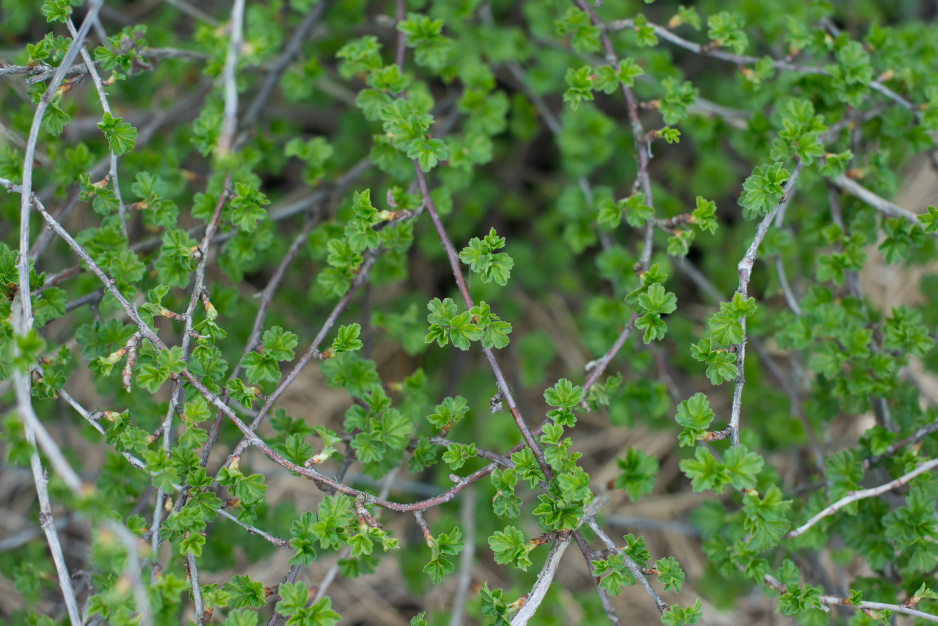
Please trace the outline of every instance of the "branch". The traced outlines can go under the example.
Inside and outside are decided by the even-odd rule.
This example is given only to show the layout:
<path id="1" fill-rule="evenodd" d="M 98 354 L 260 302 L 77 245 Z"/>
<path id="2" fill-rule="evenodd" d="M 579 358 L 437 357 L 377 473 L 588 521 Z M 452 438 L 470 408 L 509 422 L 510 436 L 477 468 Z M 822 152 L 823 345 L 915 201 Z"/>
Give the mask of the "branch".
<path id="1" fill-rule="evenodd" d="M 200 625 L 205 623 L 205 612 L 198 575 L 198 570 L 195 556 L 191 553 L 187 553 L 185 563 L 186 576 L 190 581 L 190 587 L 192 588 L 193 600 L 195 607 L 196 619 L 196 623 Z"/>
<path id="2" fill-rule="evenodd" d="M 632 317 L 625 325 L 619 336 L 607 352 L 599 359 L 591 362 L 587 364 L 587 369 L 592 371 L 583 386 L 584 392 L 588 391 L 597 381 L 604 372 L 606 368 L 622 347 L 630 336 L 634 323 L 639 315 L 633 313 Z"/>
<path id="3" fill-rule="evenodd" d="M 73 588 L 53 515 L 47 487 L 47 479 L 39 456 L 34 429 L 30 423 L 33 420 L 37 421 L 31 403 L 29 380 L 21 371 L 15 375 L 15 388 L 18 414 L 24 425 L 24 433 L 26 441 L 30 448 L 30 464 L 40 509 L 39 522 L 46 539 L 58 577 L 58 581 L 71 624 L 82 624 L 76 596 Z M 22 319 L 14 302 L 13 313 L 15 322 L 19 322 L 18 327 L 22 324 Z M 18 292 L 16 297 L 22 297 L 22 292 Z"/>
<path id="4" fill-rule="evenodd" d="M 458 255 L 444 228 L 431 197 L 426 177 L 415 159 L 414 168 L 427 212 L 429 213 L 439 238 L 443 246 L 463 300 L 465 308 L 469 311 L 474 305 L 465 278 L 461 270 Z M 544 461 L 543 453 L 537 441 L 521 415 L 514 398 L 494 354 L 493 349 L 483 347 L 483 352 L 489 364 L 496 382 L 496 386 L 501 395 L 522 435 L 525 442 L 535 455 L 546 477 L 550 480 L 552 474 L 550 469 Z"/>
<path id="5" fill-rule="evenodd" d="M 921 464 L 913 470 L 892 481 L 879 486 L 859 491 L 852 492 L 827 507 L 812 517 L 801 526 L 787 533 L 783 538 L 788 539 L 794 538 L 804 533 L 822 519 L 829 516 L 853 502 L 860 500 L 877 496 L 890 491 L 906 484 L 916 477 L 938 466 L 938 459 L 932 459 Z"/>
<path id="6" fill-rule="evenodd" d="M 270 67 L 264 79 L 258 92 L 249 106 L 242 121 L 242 126 L 246 128 L 254 123 L 265 106 L 282 73 L 297 54 L 308 35 L 324 14 L 329 2 L 323 1 L 314 4 L 293 33 L 283 52 Z M 243 131 L 234 144 L 237 146 L 247 139 L 247 134 Z"/>
<path id="7" fill-rule="evenodd" d="M 842 175 L 834 179 L 829 179 L 832 183 L 845 192 L 884 214 L 891 217 L 902 218 L 920 227 L 922 225 L 915 214 L 877 195 L 846 176 Z M 930 233 L 931 236 L 938 237 L 938 231 Z"/>
<path id="8" fill-rule="evenodd" d="M 107 114 L 112 115 L 102 81 L 88 52 L 83 44 L 78 48 L 98 93 L 102 109 Z M 121 193 L 118 179 L 117 160 L 117 155 L 112 152 L 110 156 L 110 177 L 118 204 L 118 211 L 122 231 L 125 237 L 128 235 L 126 219 L 126 208 Z M 74 40 L 78 35 L 71 18 L 67 18 L 66 24 Z"/>
<path id="9" fill-rule="evenodd" d="M 803 167 L 803 162 L 799 161 L 793 170 L 784 188 L 784 195 L 779 205 L 768 214 L 758 226 L 752 243 L 743 258 L 738 264 L 739 286 L 737 291 L 745 300 L 748 295 L 748 285 L 759 247 L 775 217 L 786 209 L 792 198 L 797 180 Z M 741 410 L 742 391 L 745 381 L 744 375 L 746 336 L 746 319 L 744 316 L 741 321 L 743 337 L 737 347 L 737 373 L 734 389 L 732 409 L 728 430 L 733 446 L 739 446 L 739 425 Z"/>
<path id="10" fill-rule="evenodd" d="M 911 435 L 889 445 L 882 454 L 869 457 L 863 460 L 862 465 L 864 470 L 890 456 L 900 449 L 910 444 L 920 440 L 932 433 L 938 431 L 938 420 L 918 429 Z"/>
<path id="11" fill-rule="evenodd" d="M 621 622 L 612 604 L 608 594 L 599 584 L 599 578 L 595 576 L 595 572 L 592 562 L 592 556 L 588 545 L 582 536 L 582 534 L 578 529 L 573 535 L 582 553 L 588 569 L 591 580 L 599 597 L 605 613 L 610 622 L 614 626 L 621 626 Z"/>
<path id="12" fill-rule="evenodd" d="M 224 108 L 222 128 L 217 147 L 218 153 L 227 154 L 232 146 L 237 124 L 238 99 L 235 72 L 242 39 L 243 22 L 245 6 L 245 0 L 234 0 L 231 16 L 230 28 L 231 32 L 222 79 L 224 87 Z"/>
<path id="13" fill-rule="evenodd" d="M 650 145 L 638 115 L 638 107 L 631 89 L 624 84 L 620 83 L 621 92 L 624 98 L 633 135 L 633 139 L 638 167 L 638 179 L 645 197 L 645 203 L 649 208 L 654 208 L 650 176 L 648 171 L 650 156 Z M 591 23 L 600 30 L 600 38 L 605 54 L 605 61 L 612 66 L 618 65 L 619 61 L 602 21 L 598 18 L 592 5 L 585 0 L 575 0 L 576 4 L 589 15 Z M 640 268 L 639 272 L 646 271 L 650 264 L 652 250 L 653 220 L 649 220 L 646 225 L 645 242 L 638 264 Z"/>
<path id="14" fill-rule="evenodd" d="M 738 65 L 753 65 L 759 62 L 762 58 L 753 56 L 732 54 L 710 46 L 704 46 L 688 40 L 676 35 L 666 28 L 648 21 L 646 25 L 652 27 L 658 36 L 672 44 L 699 55 L 718 59 Z M 917 106 L 884 85 L 882 77 L 868 84 L 870 88 L 912 112 L 920 122 L 922 113 Z M 821 67 L 797 64 L 784 60 L 772 59 L 772 67 L 778 70 L 795 72 L 801 74 L 810 74 L 830 77 L 831 73 Z M 630 28 L 635 28 L 634 21 L 630 19 L 623 19 L 608 23 L 607 28 L 614 31 Z"/>
<path id="15" fill-rule="evenodd" d="M 860 610 L 865 613 L 869 610 L 881 611 L 886 610 L 916 617 L 933 622 L 938 622 L 938 616 L 917 610 L 906 604 L 891 604 L 862 601 L 856 604 L 851 603 L 849 599 L 835 596 L 819 596 L 819 599 L 825 612 L 829 611 L 828 606 L 849 606 Z M 780 594 L 785 592 L 784 586 L 769 573 L 763 576 L 763 582 Z"/>
<path id="16" fill-rule="evenodd" d="M 231 173 L 226 178 L 223 189 L 198 250 L 199 257 L 190 302 L 184 316 L 184 331 L 182 337 L 182 348 L 183 358 L 187 360 L 193 324 L 193 316 L 202 292 L 210 242 L 215 232 L 230 191 Z M 169 458 L 171 451 L 172 423 L 182 390 L 182 377 L 175 381 L 170 397 L 166 414 L 162 424 L 162 446 L 164 454 Z M 196 607 L 196 622 L 201 625 L 204 621 L 201 593 L 198 581 L 198 572 L 195 557 L 189 553 L 187 559 L 193 596 Z M 160 528 L 163 498 L 163 488 L 158 488 L 156 497 L 151 530 L 152 535 L 151 540 L 154 560 L 158 563 L 159 532 Z M 130 354 L 128 354 L 126 383 L 130 380 L 129 373 L 132 369 Z M 186 498 L 184 492 L 179 499 Z"/>
<path id="17" fill-rule="evenodd" d="M 641 567 L 638 566 L 631 557 L 619 548 L 599 526 L 594 517 L 587 517 L 584 521 L 597 535 L 611 552 L 617 554 L 621 554 L 624 558 L 626 565 L 635 578 L 640 582 L 652 599 L 655 605 L 657 610 L 661 613 L 668 609 L 668 605 L 662 601 L 650 584 L 646 579 Z"/>
<path id="18" fill-rule="evenodd" d="M 933 615 L 901 604 L 887 604 L 883 603 L 862 601 L 856 604 L 849 603 L 849 599 L 832 596 L 820 596 L 820 602 L 826 606 L 849 606 L 854 607 L 862 611 L 869 610 L 875 610 L 877 611 L 888 610 L 893 612 L 912 616 L 932 622 L 938 622 L 938 616 Z"/>
<path id="19" fill-rule="evenodd" d="M 461 524 L 465 534 L 464 549 L 460 556 L 460 568 L 455 594 L 454 592 L 449 626 L 462 626 L 465 618 L 465 607 L 472 579 L 472 568 L 475 557 L 475 543 L 476 525 L 475 521 L 476 509 L 476 490 L 469 490 L 463 498 L 460 504 L 460 512 Z"/>
<path id="20" fill-rule="evenodd" d="M 563 531 L 553 544 L 547 557 L 546 561 L 539 574 L 536 582 L 527 596 L 525 602 L 511 620 L 511 626 L 522 626 L 526 625 L 542 602 L 556 573 L 557 567 L 573 536 L 571 531 Z"/>
<path id="21" fill-rule="evenodd" d="M 241 364 L 248 353 L 254 349 L 258 343 L 266 316 L 274 295 L 282 280 L 287 268 L 295 258 L 301 247 L 308 239 L 308 234 L 318 222 L 318 213 L 308 218 L 291 244 L 289 249 L 262 292 L 260 305 L 247 341 L 241 355 L 231 375 L 232 380 L 240 375 L 242 368 Z M 200 458 L 200 464 L 205 467 L 218 436 L 222 419 L 222 411 L 217 411 L 209 433 L 208 439 L 202 450 Z M 223 396 L 226 402 L 230 395 L 227 388 L 223 391 Z"/>

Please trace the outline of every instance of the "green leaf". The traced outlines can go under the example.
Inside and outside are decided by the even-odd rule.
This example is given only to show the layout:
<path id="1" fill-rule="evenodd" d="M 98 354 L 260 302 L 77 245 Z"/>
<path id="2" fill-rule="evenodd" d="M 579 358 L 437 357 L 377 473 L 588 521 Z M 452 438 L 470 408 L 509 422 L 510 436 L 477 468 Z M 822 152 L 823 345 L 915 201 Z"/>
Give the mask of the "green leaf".
<path id="1" fill-rule="evenodd" d="M 599 29 L 591 24 L 589 15 L 575 7 L 570 7 L 562 19 L 556 21 L 555 26 L 557 34 L 563 37 L 570 36 L 573 48 L 578 52 L 597 52 L 600 47 L 600 36 Z"/>
<path id="2" fill-rule="evenodd" d="M 791 504 L 791 500 L 783 500 L 783 495 L 776 485 L 771 485 L 762 499 L 756 494 L 748 492 L 743 495 L 744 528 L 750 535 L 748 546 L 756 550 L 762 551 L 775 547 L 780 541 L 783 534 L 788 531 L 790 525 L 787 514 Z"/>
<path id="3" fill-rule="evenodd" d="M 113 118 L 110 113 L 104 112 L 103 119 L 97 126 L 104 134 L 108 142 L 111 152 L 118 156 L 122 155 L 129 152 L 134 149 L 137 136 L 137 130 L 127 123 L 123 123 L 121 118 Z"/>
<path id="4" fill-rule="evenodd" d="M 933 206 L 927 206 L 927 212 L 918 216 L 918 219 L 921 223 L 924 231 L 930 234 L 938 231 L 938 210 Z"/>
<path id="5" fill-rule="evenodd" d="M 443 462 L 449 464 L 450 468 L 455 471 L 463 466 L 465 462 L 475 457 L 477 452 L 475 444 L 468 444 L 468 445 L 452 443 L 447 446 L 447 450 L 442 457 Z"/>
<path id="6" fill-rule="evenodd" d="M 262 583 L 253 581 L 246 575 L 234 575 L 231 581 L 226 583 L 222 589 L 229 594 L 227 603 L 229 607 L 235 609 L 249 607 L 258 608 L 265 605 L 265 597 Z"/>
<path id="7" fill-rule="evenodd" d="M 406 19 L 397 24 L 397 28 L 407 37 L 406 45 L 411 48 L 415 48 L 415 62 L 420 66 L 438 70 L 445 66 L 452 49 L 452 44 L 442 33 L 443 24 L 441 20 L 434 20 L 426 16 L 410 13 Z"/>
<path id="8" fill-rule="evenodd" d="M 45 111 L 43 116 L 42 125 L 43 129 L 51 135 L 56 136 L 60 135 L 71 117 L 59 107 L 57 102 L 50 102 Z"/>
<path id="9" fill-rule="evenodd" d="M 659 466 L 657 459 L 653 456 L 649 456 L 644 452 L 630 447 L 627 452 L 625 458 L 615 460 L 621 472 L 615 481 L 615 488 L 627 490 L 630 501 L 637 502 L 643 494 L 650 493 L 653 489 L 658 472 Z"/>
<path id="10" fill-rule="evenodd" d="M 508 526 L 502 531 L 497 531 L 487 540 L 494 554 L 495 562 L 501 564 L 509 563 L 525 572 L 532 563 L 528 555 L 535 546 L 526 542 L 523 532 L 513 526 Z"/>
<path id="11" fill-rule="evenodd" d="M 745 25 L 743 20 L 737 13 L 723 12 L 711 15 L 707 18 L 708 35 L 714 47 L 729 47 L 738 55 L 743 54 L 748 46 L 748 38 L 742 29 Z"/>
<path id="12" fill-rule="evenodd" d="M 347 326 L 341 326 L 332 345 L 332 350 L 334 354 L 340 354 L 344 352 L 360 350 L 364 345 L 359 338 L 361 331 L 361 326 L 357 322 Z"/>
<path id="13" fill-rule="evenodd" d="M 256 229 L 257 222 L 268 215 L 262 207 L 270 203 L 266 196 L 258 190 L 256 182 L 246 183 L 239 182 L 235 184 L 235 194 L 229 202 L 231 223 L 242 231 L 250 233 Z"/>
<path id="14" fill-rule="evenodd" d="M 672 293 L 666 291 L 662 285 L 658 284 L 653 284 L 642 294 L 638 298 L 638 305 L 645 313 L 657 315 L 673 313 L 676 308 L 676 296 Z"/>
<path id="15" fill-rule="evenodd" d="M 72 10 L 70 0 L 47 0 L 40 9 L 43 15 L 47 17 L 47 22 L 54 22 L 56 21 L 64 23 L 70 17 Z"/>
<path id="16" fill-rule="evenodd" d="M 667 126 L 674 126 L 687 116 L 689 107 L 694 103 L 699 92 L 690 82 L 682 82 L 670 77 L 663 80 L 661 84 L 666 93 L 658 102 L 658 108 Z"/>
<path id="17" fill-rule="evenodd" d="M 276 611 L 285 617 L 289 617 L 304 609 L 309 596 L 309 590 L 305 582 L 301 582 L 297 583 L 293 583 L 285 582 L 280 584 L 278 588 L 278 594 L 281 598 L 276 605 Z"/>
<path id="18" fill-rule="evenodd" d="M 764 462 L 763 458 L 755 452 L 750 452 L 745 445 L 741 444 L 727 450 L 723 455 L 722 461 L 728 475 L 730 484 L 736 489 L 740 490 L 751 489 L 756 486 L 757 476 L 762 469 Z"/>
<path id="19" fill-rule="evenodd" d="M 280 326 L 275 326 L 264 332 L 261 338 L 265 353 L 278 361 L 290 361 L 295 357 L 293 349 L 297 346 L 298 338 L 296 334 L 288 331 L 284 331 Z"/>
<path id="20" fill-rule="evenodd" d="M 765 215 L 777 206 L 784 194 L 782 184 L 790 178 L 788 171 L 782 168 L 782 163 L 777 162 L 772 165 L 758 168 L 746 180 L 743 185 L 744 192 L 739 202 L 749 214 L 760 216 Z"/>
<path id="21" fill-rule="evenodd" d="M 497 236 L 496 232 L 493 227 L 484 239 L 474 238 L 470 240 L 469 245 L 458 255 L 462 261 L 471 267 L 472 271 L 478 273 L 485 284 L 493 281 L 502 286 L 507 285 L 514 262 L 507 253 L 496 253 L 495 251 L 505 246 L 505 239 Z"/>
<path id="22" fill-rule="evenodd" d="M 673 591 L 679 594 L 685 578 L 685 574 L 680 567 L 678 561 L 673 557 L 669 557 L 660 559 L 656 562 L 655 567 L 658 573 L 658 579 L 664 586 L 665 591 Z"/>
<path id="23" fill-rule="evenodd" d="M 698 598 L 693 605 L 688 607 L 682 607 L 678 605 L 671 605 L 661 616 L 661 622 L 666 626 L 682 626 L 698 623 L 702 615 L 702 603 Z"/>
<path id="24" fill-rule="evenodd" d="M 638 14 L 633 20 L 636 37 L 636 42 L 639 47 L 652 47 L 657 45 L 658 39 L 655 31 L 653 27 L 649 25 L 644 15 Z"/>
<path id="25" fill-rule="evenodd" d="M 715 217 L 716 207 L 715 203 L 707 200 L 700 196 L 696 197 L 696 208 L 692 213 L 692 220 L 698 227 L 702 231 L 708 231 L 713 235 L 716 231 L 718 225 Z"/>
<path id="26" fill-rule="evenodd" d="M 705 394 L 698 393 L 679 404 L 675 418 L 678 424 L 684 428 L 679 437 L 680 447 L 695 445 L 697 440 L 702 438 L 709 428 L 715 415 L 710 408 L 709 402 Z"/>
<path id="27" fill-rule="evenodd" d="M 547 389 L 544 393 L 544 398 L 547 403 L 552 406 L 566 408 L 572 408 L 578 405 L 582 400 L 584 392 L 579 385 L 573 385 L 568 379 L 562 378 L 551 388 Z"/>
<path id="28" fill-rule="evenodd" d="M 699 446 L 695 450 L 695 458 L 682 460 L 679 467 L 691 481 L 693 491 L 698 492 L 706 490 L 712 490 L 716 493 L 722 493 L 731 480 L 725 467 L 713 457 L 709 450 Z"/>

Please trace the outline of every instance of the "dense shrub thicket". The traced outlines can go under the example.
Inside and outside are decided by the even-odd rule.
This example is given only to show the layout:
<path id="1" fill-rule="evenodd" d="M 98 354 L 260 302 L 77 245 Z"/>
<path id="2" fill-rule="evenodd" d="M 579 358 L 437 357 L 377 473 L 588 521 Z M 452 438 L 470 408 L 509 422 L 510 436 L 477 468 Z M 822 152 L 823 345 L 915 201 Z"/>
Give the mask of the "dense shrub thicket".
<path id="1" fill-rule="evenodd" d="M 938 371 L 936 283 L 926 272 L 917 302 L 882 302 L 864 292 L 862 276 L 874 266 L 934 267 L 938 209 L 895 204 L 902 166 L 921 153 L 938 169 L 938 15 L 932 2 L 706 1 L 687 7 L 663 0 L 416 0 L 129 1 L 3 0 L 0 62 L 0 386 L 7 407 L 1 429 L 10 534 L 0 541 L 1 619 L 9 624 L 335 624 L 342 618 L 329 592 L 390 562 L 417 605 L 397 608 L 413 623 L 569 624 L 571 596 L 582 624 L 635 623 L 639 600 L 668 626 L 710 622 L 759 588 L 770 610 L 809 625 L 938 622 L 937 408 L 927 380 Z M 661 553 L 640 531 L 660 523 L 638 518 L 624 537 L 613 518 L 626 502 L 697 497 L 680 521 L 706 564 L 684 574 L 682 553 Z M 639 432 L 660 434 L 662 446 L 622 445 Z M 567 571 L 581 572 L 576 595 L 561 595 Z M 259 566 L 280 555 L 290 560 L 273 574 Z M 449 589 L 445 602 L 427 600 L 435 584 Z M 304 385 L 314 391 L 304 403 L 286 401 Z M 596 437 L 620 443 L 582 454 Z M 306 568 L 329 562 L 324 579 Z"/>

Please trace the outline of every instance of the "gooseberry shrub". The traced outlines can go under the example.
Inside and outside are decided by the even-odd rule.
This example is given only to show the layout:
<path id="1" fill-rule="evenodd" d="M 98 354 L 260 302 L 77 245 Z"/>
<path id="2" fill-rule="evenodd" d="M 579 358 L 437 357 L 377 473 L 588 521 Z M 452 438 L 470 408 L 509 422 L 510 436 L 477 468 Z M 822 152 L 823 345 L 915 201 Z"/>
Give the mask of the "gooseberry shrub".
<path id="1" fill-rule="evenodd" d="M 644 609 L 667 625 L 704 623 L 759 588 L 762 608 L 810 625 L 938 622 L 938 527 L 935 522 L 938 410 L 927 379 L 938 370 L 934 281 L 927 275 L 914 302 L 879 301 L 864 290 L 864 275 L 884 266 L 934 268 L 938 209 L 894 203 L 903 166 L 922 153 L 934 169 L 938 124 L 938 36 L 933 3 L 848 3 L 784 0 L 710 2 L 545 0 L 304 0 L 216 3 L 4 2 L 0 154 L 0 380 L 5 481 L 37 495 L 3 502 L 14 532 L 0 541 L 0 574 L 13 583 L 0 607 L 7 624 L 333 624 L 372 601 L 333 602 L 335 588 L 389 577 L 413 599 L 395 617 L 413 624 L 646 623 Z M 687 503 L 674 519 L 620 513 L 665 500 Z M 659 532 L 690 536 L 670 552 Z M 313 399 L 287 402 L 304 385 Z"/>

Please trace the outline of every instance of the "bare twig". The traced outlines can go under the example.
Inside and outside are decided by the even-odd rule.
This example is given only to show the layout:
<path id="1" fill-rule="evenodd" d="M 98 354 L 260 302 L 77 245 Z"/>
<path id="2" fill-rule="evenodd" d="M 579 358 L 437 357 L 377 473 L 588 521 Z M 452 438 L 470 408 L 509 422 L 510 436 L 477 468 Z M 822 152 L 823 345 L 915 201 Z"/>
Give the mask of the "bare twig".
<path id="1" fill-rule="evenodd" d="M 590 374 L 583 386 L 584 391 L 587 391 L 594 385 L 604 372 L 608 365 L 616 355 L 628 339 L 633 328 L 634 323 L 638 316 L 634 313 L 631 319 L 627 322 L 617 339 L 607 352 L 599 359 L 589 363 L 590 370 Z"/>
<path id="2" fill-rule="evenodd" d="M 597 535 L 611 552 L 622 555 L 628 568 L 633 575 L 642 585 L 653 601 L 659 613 L 663 613 L 668 607 L 661 599 L 645 578 L 645 575 L 641 568 L 634 561 L 631 557 L 619 548 L 599 526 L 594 517 L 587 517 L 584 521 Z"/>
<path id="3" fill-rule="evenodd" d="M 849 606 L 865 612 L 869 610 L 878 611 L 888 610 L 893 612 L 912 616 L 933 622 L 938 622 L 938 616 L 920 611 L 907 604 L 892 604 L 863 601 L 854 604 L 848 598 L 827 595 L 818 597 L 824 611 L 829 611 L 829 606 Z M 780 593 L 785 593 L 785 588 L 781 582 L 770 574 L 766 574 L 763 578 L 763 583 Z"/>
<path id="4" fill-rule="evenodd" d="M 938 616 L 933 615 L 902 604 L 890 604 L 875 602 L 862 601 L 855 604 L 849 602 L 849 599 L 832 596 L 821 596 L 819 599 L 822 604 L 826 606 L 850 606 L 862 611 L 868 610 L 881 611 L 888 610 L 892 612 L 911 616 L 932 622 L 938 622 Z"/>
<path id="5" fill-rule="evenodd" d="M 318 214 L 309 217 L 295 238 L 283 259 L 261 293 L 261 302 L 246 344 L 230 378 L 235 378 L 239 376 L 242 368 L 241 364 L 247 354 L 255 348 L 259 340 L 265 319 L 274 295 L 285 274 L 287 268 L 295 258 L 301 247 L 308 239 L 308 234 L 318 221 Z M 203 447 L 200 458 L 201 465 L 205 467 L 218 436 L 222 419 L 222 412 L 218 411 L 210 428 L 207 442 Z M 223 393 L 223 399 L 227 401 L 229 395 L 226 389 Z"/>
<path id="6" fill-rule="evenodd" d="M 76 597 L 71 581 L 52 511 L 51 504 L 47 488 L 47 479 L 39 455 L 34 430 L 30 422 L 34 420 L 38 422 L 33 410 L 30 399 L 29 379 L 21 373 L 15 378 L 15 389 L 17 401 L 17 411 L 24 424 L 24 434 L 30 449 L 30 465 L 40 507 L 39 522 L 46 539 L 57 574 L 60 587 L 68 614 L 72 624 L 81 624 L 81 619 Z M 18 321 L 21 317 L 14 303 L 14 317 Z M 21 297 L 21 292 L 15 297 Z"/>
<path id="7" fill-rule="evenodd" d="M 104 112 L 109 115 L 113 115 L 100 77 L 96 69 L 92 57 L 82 43 L 79 50 L 98 93 L 101 106 Z M 119 184 L 117 167 L 118 157 L 112 152 L 110 156 L 110 178 L 118 204 L 118 212 L 122 231 L 126 238 L 128 233 L 126 219 L 126 208 L 122 198 Z M 73 38 L 77 39 L 77 32 L 71 18 L 67 18 L 66 24 Z"/>
<path id="8" fill-rule="evenodd" d="M 536 582 L 529 593 L 524 603 L 511 619 L 511 626 L 525 626 L 533 616 L 543 600 L 555 575 L 561 559 L 572 538 L 572 532 L 564 531 L 552 545 L 547 557 L 546 561 L 539 574 Z"/>
<path id="9" fill-rule="evenodd" d="M 754 65 L 763 59 L 759 57 L 733 54 L 710 46 L 705 46 L 695 43 L 676 35 L 666 28 L 650 22 L 645 23 L 655 30 L 655 34 L 672 44 L 699 55 L 711 57 L 739 65 Z M 870 88 L 909 110 L 920 120 L 922 113 L 914 104 L 885 86 L 880 78 L 869 83 Z M 786 60 L 772 59 L 771 63 L 773 68 L 778 70 L 795 72 L 801 74 L 810 74 L 826 76 L 831 76 L 830 72 L 821 67 L 797 64 Z M 611 30 L 621 30 L 629 28 L 636 28 L 633 19 L 623 19 L 608 23 L 607 28 Z"/>
<path id="10" fill-rule="evenodd" d="M 921 464 L 911 471 L 894 480 L 879 486 L 863 490 L 852 492 L 830 505 L 812 517 L 802 525 L 786 534 L 784 538 L 788 539 L 796 537 L 804 533 L 822 519 L 829 516 L 853 502 L 860 500 L 877 496 L 895 489 L 906 484 L 916 477 L 938 466 L 938 459 L 932 459 Z"/>
<path id="11" fill-rule="evenodd" d="M 184 317 L 185 330 L 182 335 L 182 346 L 183 359 L 188 359 L 188 353 L 195 309 L 202 293 L 210 242 L 216 230 L 225 204 L 228 197 L 231 178 L 230 173 L 225 181 L 224 188 L 220 196 L 199 248 L 200 254 L 189 304 Z M 162 424 L 162 441 L 163 453 L 168 457 L 171 451 L 171 441 L 172 423 L 182 390 L 182 378 L 178 378 L 174 383 L 165 417 Z M 159 562 L 158 555 L 160 520 L 162 511 L 163 489 L 159 487 L 156 498 L 151 529 L 152 535 L 151 539 L 155 563 Z M 202 611 L 198 610 L 201 605 L 201 592 L 198 586 L 198 572 L 194 556 L 189 555 L 188 562 L 191 575 L 190 580 L 197 609 L 196 617 L 197 623 L 201 625 L 204 619 Z M 180 502 L 185 499 L 184 495 L 180 495 Z M 128 365 L 130 365 L 130 355 L 128 355 Z M 157 573 L 153 569 L 152 576 Z"/>
<path id="12" fill-rule="evenodd" d="M 235 73 L 243 35 L 243 22 L 245 6 L 245 0 L 234 0 L 231 16 L 230 29 L 230 38 L 225 63 L 222 74 L 222 80 L 224 88 L 224 110 L 222 127 L 217 146 L 219 153 L 224 154 L 231 149 L 237 124 L 238 98 Z"/>
<path id="13" fill-rule="evenodd" d="M 255 122 L 266 104 L 282 73 L 297 54 L 311 31 L 320 20 L 328 7 L 329 2 L 323 1 L 313 5 L 291 36 L 283 52 L 270 67 L 256 95 L 245 113 L 242 123 L 245 130 Z M 248 137 L 243 131 L 235 143 L 236 147 Z"/>
<path id="14" fill-rule="evenodd" d="M 842 190 L 860 200 L 869 206 L 890 217 L 901 218 L 916 225 L 921 226 L 916 214 L 877 195 L 846 176 L 842 175 L 830 181 Z M 938 237 L 938 231 L 929 234 Z"/>
<path id="15" fill-rule="evenodd" d="M 475 558 L 475 540 L 476 490 L 467 490 L 460 504 L 460 513 L 461 525 L 465 538 L 464 543 L 465 547 L 460 556 L 460 564 L 459 575 L 453 600 L 449 626 L 462 626 L 465 619 L 465 607 L 472 578 L 472 569 Z"/>
<path id="16" fill-rule="evenodd" d="M 600 599 L 605 613 L 610 622 L 614 626 L 621 626 L 622 623 L 617 614 L 605 589 L 600 586 L 599 579 L 595 574 L 595 570 L 592 563 L 592 556 L 588 545 L 582 536 L 582 534 L 578 529 L 573 535 L 583 556 L 588 568 L 591 580 Z"/>
<path id="17" fill-rule="evenodd" d="M 864 470 L 886 458 L 894 454 L 895 452 L 908 445 L 914 443 L 935 432 L 938 431 L 938 420 L 919 428 L 911 435 L 889 445 L 882 454 L 869 457 L 863 460 L 862 465 Z"/>
<path id="18" fill-rule="evenodd" d="M 426 178 L 418 162 L 414 160 L 414 167 L 426 209 L 430 216 L 443 247 L 456 280 L 465 308 L 469 311 L 474 305 L 465 278 L 460 267 L 460 262 L 455 249 L 447 234 L 437 212 L 429 190 Z M 495 378 L 497 388 L 522 434 L 523 438 L 534 454 L 549 480 L 551 475 L 550 469 L 544 461 L 543 452 L 520 413 L 512 393 L 503 374 L 492 349 L 483 347 L 483 352 L 489 364 Z"/>
<path id="19" fill-rule="evenodd" d="M 803 167 L 803 162 L 799 161 L 793 170 L 789 179 L 784 187 L 784 195 L 780 203 L 760 222 L 752 243 L 743 258 L 738 264 L 739 286 L 737 291 L 745 301 L 748 295 L 748 286 L 751 276 L 752 269 L 761 243 L 765 236 L 777 213 L 783 210 L 791 200 L 797 180 Z M 732 410 L 728 428 L 732 446 L 739 446 L 739 425 L 741 410 L 742 392 L 745 381 L 744 371 L 745 361 L 746 329 L 746 318 L 742 317 L 741 321 L 743 338 L 737 346 L 737 373 L 734 389 Z"/>
<path id="20" fill-rule="evenodd" d="M 186 558 L 186 572 L 190 582 L 190 586 L 192 590 L 196 621 L 200 626 L 205 623 L 205 613 L 198 574 L 198 570 L 195 556 L 191 553 L 187 553 Z"/>

